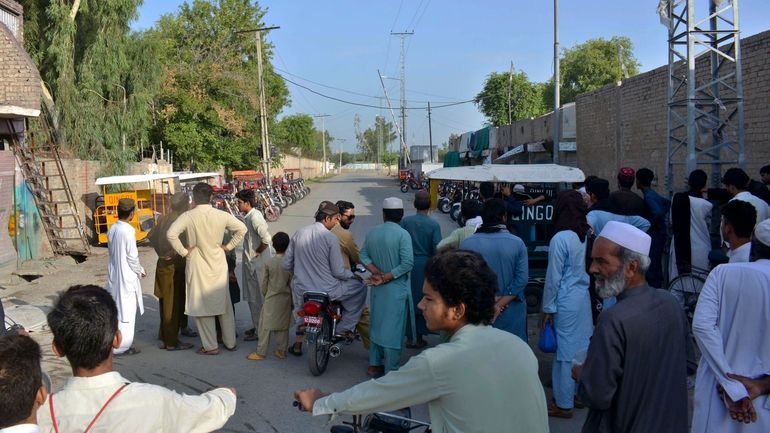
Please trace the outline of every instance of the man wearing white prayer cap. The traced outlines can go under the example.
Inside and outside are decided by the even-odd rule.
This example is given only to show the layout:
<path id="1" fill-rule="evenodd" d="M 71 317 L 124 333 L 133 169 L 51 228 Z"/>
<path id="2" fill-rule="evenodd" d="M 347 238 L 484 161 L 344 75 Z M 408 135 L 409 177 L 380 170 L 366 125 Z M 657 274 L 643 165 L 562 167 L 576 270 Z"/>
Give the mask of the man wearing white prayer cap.
<path id="1" fill-rule="evenodd" d="M 383 217 L 384 223 L 371 229 L 367 235 L 360 255 L 361 261 L 373 275 L 371 282 L 376 286 L 372 288 L 370 296 L 370 335 L 371 341 L 368 374 L 374 378 L 399 368 L 404 331 L 408 318 L 414 329 L 414 320 L 407 307 L 411 292 L 409 278 L 414 262 L 412 243 L 409 233 L 400 226 L 404 212 L 402 199 L 389 197 L 383 200 Z"/>
<path id="2" fill-rule="evenodd" d="M 752 262 L 730 263 L 716 267 L 709 275 L 701 291 L 693 320 L 693 334 L 703 354 L 698 368 L 695 387 L 692 433 L 713 432 L 770 432 L 770 344 L 766 331 L 770 325 L 770 236 L 770 219 L 759 222 L 754 229 L 751 244 Z"/>
<path id="3" fill-rule="evenodd" d="M 686 432 L 688 427 L 686 382 L 689 358 L 694 362 L 687 320 L 677 300 L 667 291 L 651 288 L 645 280 L 645 273 L 650 263 L 649 254 L 651 239 L 647 234 L 631 225 L 610 220 L 595 240 L 591 254 L 592 262 L 589 271 L 596 279 L 596 292 L 603 298 L 617 296 L 617 304 L 611 309 L 600 313 L 583 366 L 573 369 L 573 373 L 579 381 L 578 396 L 590 410 L 582 432 L 646 432 L 669 433 Z"/>

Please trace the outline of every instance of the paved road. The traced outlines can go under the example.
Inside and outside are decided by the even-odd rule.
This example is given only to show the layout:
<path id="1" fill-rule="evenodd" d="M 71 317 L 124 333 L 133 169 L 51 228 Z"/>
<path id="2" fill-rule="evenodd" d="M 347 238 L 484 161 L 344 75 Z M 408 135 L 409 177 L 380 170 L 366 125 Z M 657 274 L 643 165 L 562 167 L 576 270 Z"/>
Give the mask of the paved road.
<path id="1" fill-rule="evenodd" d="M 130 380 L 154 383 L 188 393 L 199 393 L 216 386 L 234 386 L 238 393 L 238 409 L 222 431 L 239 432 L 329 432 L 327 419 L 298 412 L 291 404 L 293 390 L 312 386 L 327 391 L 338 391 L 368 379 L 365 372 L 368 361 L 367 353 L 360 344 L 347 347 L 340 358 L 331 360 L 327 371 L 322 377 L 314 377 L 309 373 L 305 357 L 280 360 L 271 357 L 261 362 L 248 361 L 245 356 L 255 348 L 255 344 L 240 341 L 236 352 L 221 350 L 219 356 L 200 356 L 191 351 L 169 352 L 157 348 L 158 313 L 156 300 L 152 295 L 156 254 L 144 246 L 140 251 L 141 260 L 149 274 L 143 281 L 146 311 L 137 324 L 137 343 L 142 349 L 142 354 L 116 359 L 115 368 Z M 291 235 L 297 228 L 310 223 L 320 201 L 345 199 L 355 203 L 357 216 L 352 231 L 358 244 L 362 245 L 367 231 L 381 222 L 380 204 L 385 197 L 396 196 L 404 199 L 407 214 L 413 213 L 413 195 L 400 193 L 396 182 L 391 178 L 354 174 L 344 174 L 323 182 L 311 184 L 312 193 L 303 200 L 287 209 L 278 222 L 269 224 L 271 232 L 284 231 Z M 578 432 L 586 411 L 582 409 L 573 420 L 552 420 L 551 432 Z M 62 384 L 67 375 L 66 363 L 52 359 L 48 350 L 45 366 L 52 373 L 55 388 Z M 242 302 L 236 305 L 236 325 L 240 334 L 251 326 L 247 305 Z M 436 214 L 445 236 L 457 226 L 447 215 Z M 102 257 L 105 264 L 90 264 L 100 273 L 87 275 L 91 282 L 103 283 L 106 260 Z M 548 357 L 541 355 L 541 376 L 545 382 L 550 382 L 550 363 Z M 413 407 L 413 416 L 424 420 L 428 419 L 427 406 Z M 37 334 L 45 348 L 51 333 Z M 405 349 L 403 361 L 417 352 Z M 534 329 L 535 317 L 530 317 L 530 328 Z M 187 339 L 199 346 L 198 339 Z M 532 330 L 530 340 L 536 340 Z M 42 300 L 34 302 L 42 305 Z"/>

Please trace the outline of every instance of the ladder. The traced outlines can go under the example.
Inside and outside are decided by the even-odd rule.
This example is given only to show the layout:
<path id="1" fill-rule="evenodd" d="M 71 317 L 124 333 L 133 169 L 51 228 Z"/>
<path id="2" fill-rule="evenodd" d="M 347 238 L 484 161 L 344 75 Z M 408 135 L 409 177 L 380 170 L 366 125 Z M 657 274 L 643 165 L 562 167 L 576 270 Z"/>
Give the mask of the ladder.
<path id="1" fill-rule="evenodd" d="M 53 252 L 58 255 L 85 256 L 90 255 L 90 247 L 60 157 L 58 146 L 51 138 L 42 144 L 35 143 L 34 134 L 31 139 L 20 142 L 19 135 L 20 131 L 16 131 L 12 122 L 7 119 L 7 126 L 11 134 L 11 145 L 26 182 L 33 195 L 42 223 Z"/>

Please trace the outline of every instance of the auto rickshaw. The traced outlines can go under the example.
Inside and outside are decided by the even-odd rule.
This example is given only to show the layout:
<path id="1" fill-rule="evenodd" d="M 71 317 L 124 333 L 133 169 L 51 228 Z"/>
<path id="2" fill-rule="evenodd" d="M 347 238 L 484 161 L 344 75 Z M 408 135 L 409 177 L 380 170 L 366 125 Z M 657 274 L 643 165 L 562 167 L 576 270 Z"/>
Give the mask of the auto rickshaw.
<path id="1" fill-rule="evenodd" d="M 441 168 L 428 173 L 430 181 L 431 206 L 434 210 L 438 203 L 438 191 L 440 183 L 446 181 L 459 181 L 472 183 L 491 182 L 498 184 L 522 184 L 528 194 L 543 195 L 545 199 L 534 205 L 524 207 L 522 216 L 513 219 L 512 224 L 527 247 L 529 263 L 529 280 L 525 292 L 528 314 L 539 312 L 542 300 L 547 264 L 549 242 L 554 233 L 552 221 L 556 196 L 561 189 L 571 187 L 572 183 L 584 182 L 586 176 L 579 168 L 550 164 L 489 164 L 485 165 Z"/>
<path id="2" fill-rule="evenodd" d="M 102 187 L 102 196 L 97 198 L 93 217 L 95 231 L 97 235 L 99 244 L 107 244 L 109 228 L 118 220 L 117 208 L 118 202 L 121 198 L 132 198 L 136 204 L 136 210 L 130 224 L 135 228 L 137 242 L 145 240 L 155 224 L 157 217 L 167 213 L 170 209 L 170 196 L 173 190 L 172 185 L 178 184 L 178 174 L 148 174 L 146 175 L 134 175 L 103 177 L 96 180 L 96 185 Z M 108 186 L 125 186 L 121 192 L 108 192 Z"/>

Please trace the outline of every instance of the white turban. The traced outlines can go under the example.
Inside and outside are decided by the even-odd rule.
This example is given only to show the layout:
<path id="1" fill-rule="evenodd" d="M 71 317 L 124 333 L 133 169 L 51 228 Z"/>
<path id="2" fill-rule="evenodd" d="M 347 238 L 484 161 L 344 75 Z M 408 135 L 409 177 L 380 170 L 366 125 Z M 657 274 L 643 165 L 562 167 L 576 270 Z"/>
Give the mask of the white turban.
<path id="1" fill-rule="evenodd" d="M 616 221 L 610 221 L 604 227 L 599 236 L 611 241 L 616 244 L 635 252 L 648 257 L 651 243 L 651 237 L 639 229 L 629 224 Z"/>

